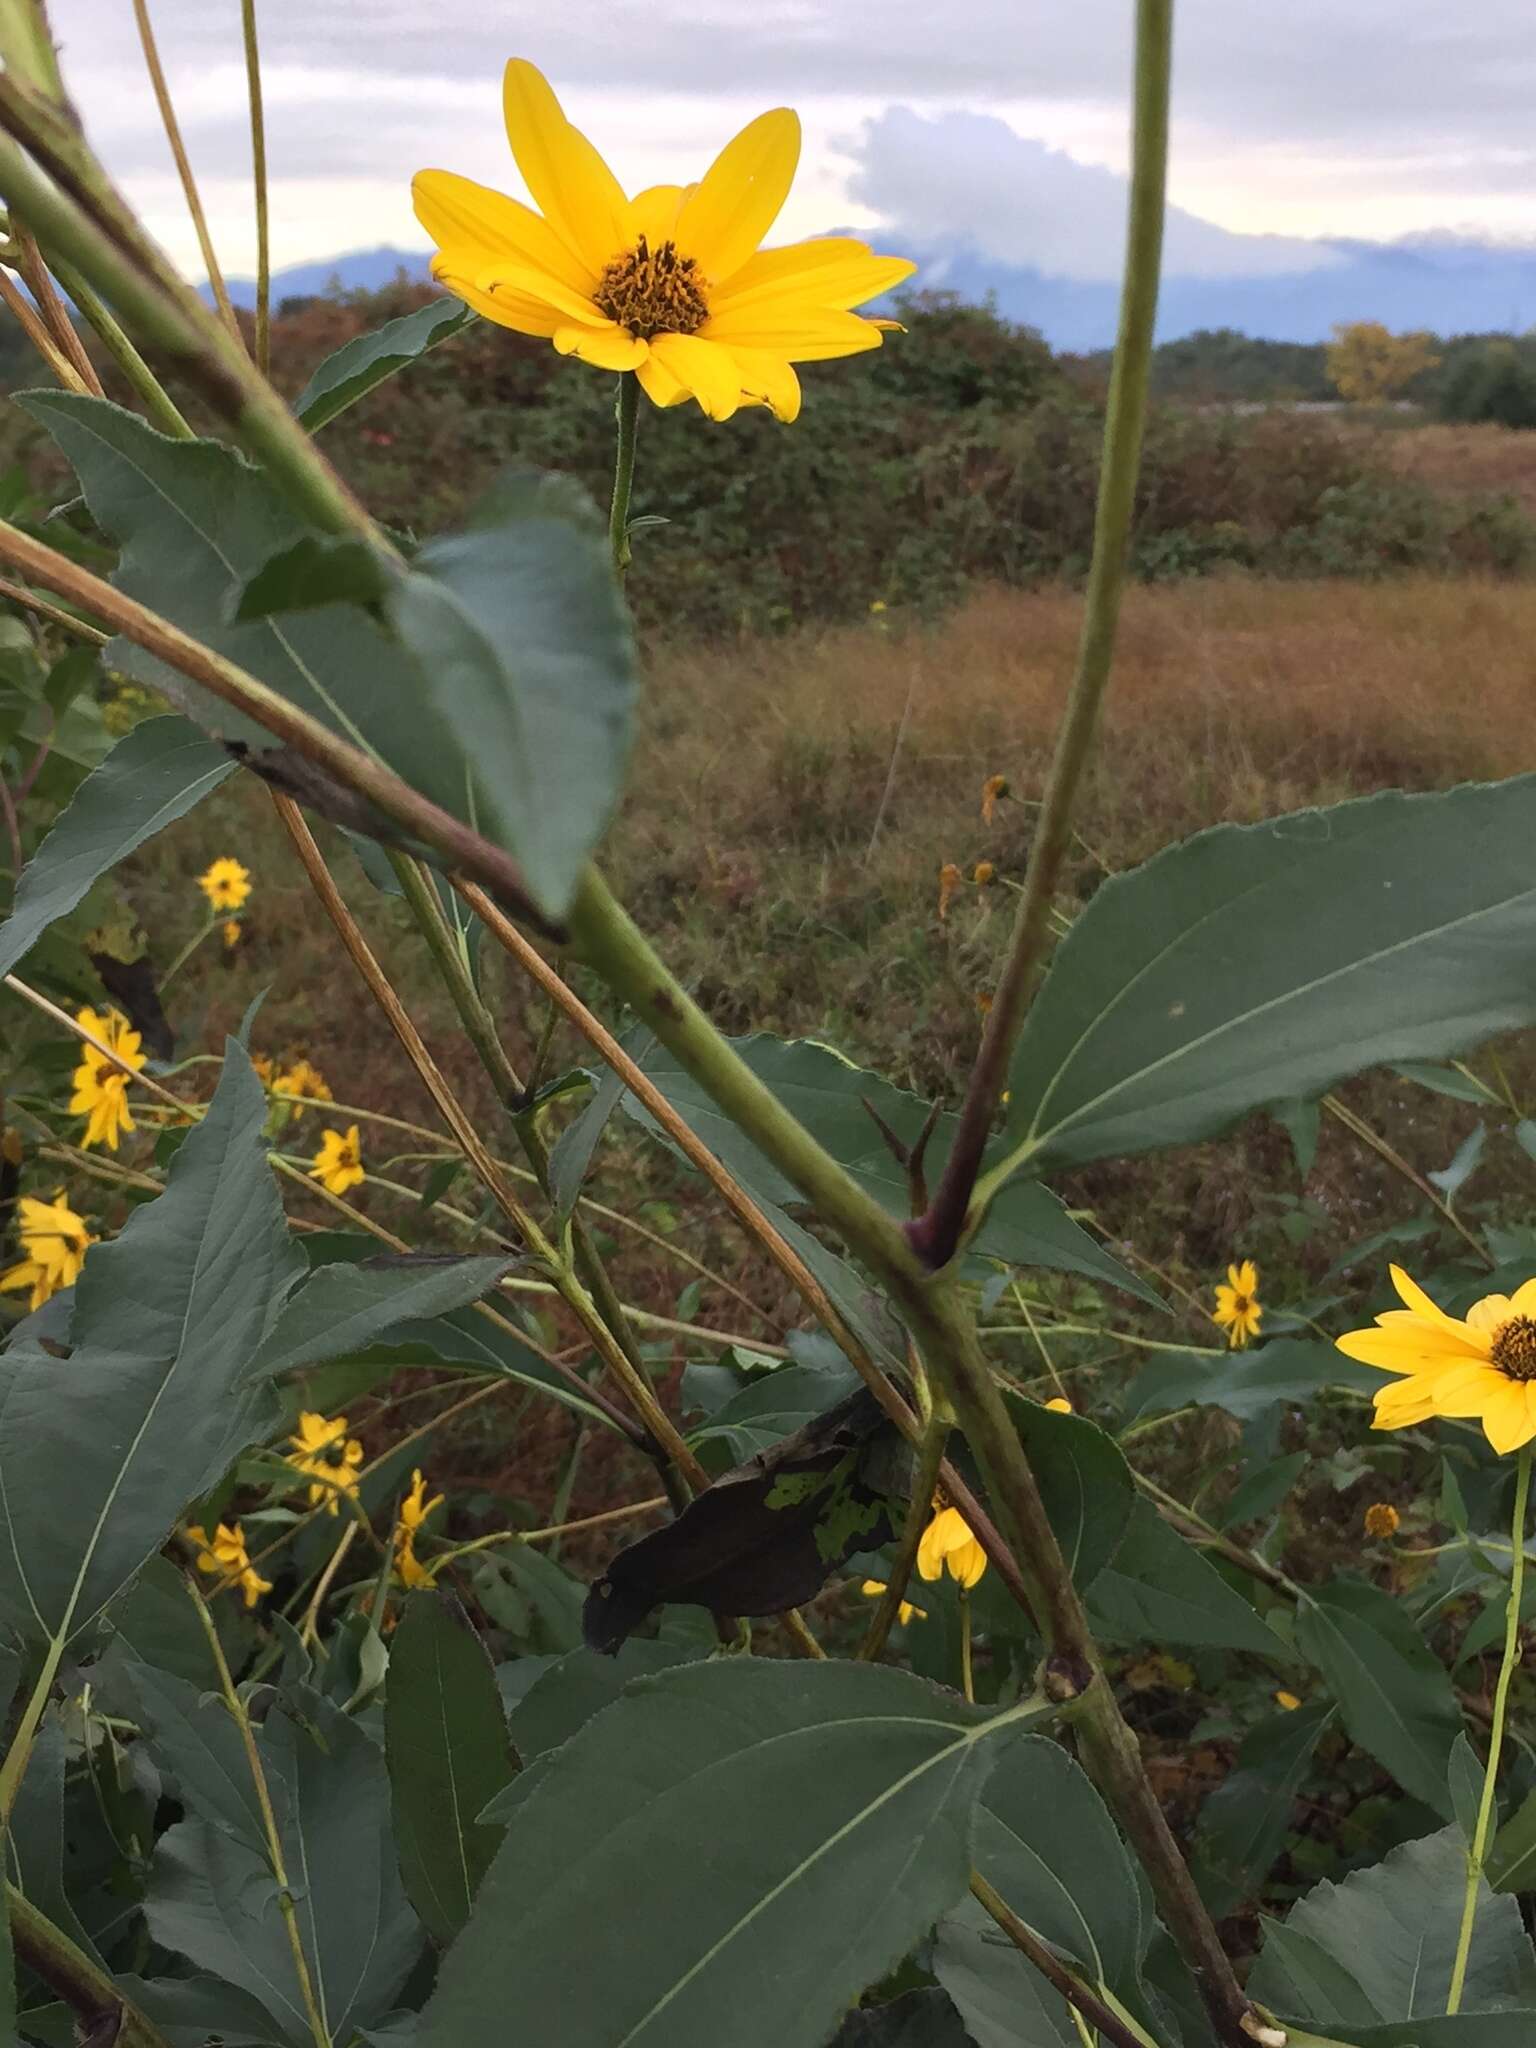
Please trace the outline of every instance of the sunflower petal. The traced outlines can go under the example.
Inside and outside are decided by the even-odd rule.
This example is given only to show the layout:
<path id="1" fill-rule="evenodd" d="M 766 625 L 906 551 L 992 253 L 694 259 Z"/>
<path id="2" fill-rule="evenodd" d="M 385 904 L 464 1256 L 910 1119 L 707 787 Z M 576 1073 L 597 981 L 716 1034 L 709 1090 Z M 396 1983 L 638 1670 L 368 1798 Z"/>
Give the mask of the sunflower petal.
<path id="1" fill-rule="evenodd" d="M 844 236 L 825 236 L 756 251 L 730 278 L 727 291 L 732 299 L 763 288 L 779 288 L 792 281 L 803 281 L 809 291 L 818 272 L 869 256 L 868 246 L 856 238 Z"/>
<path id="2" fill-rule="evenodd" d="M 691 393 L 657 358 L 653 348 L 637 371 L 641 386 L 652 403 L 661 408 L 667 408 L 685 402 Z"/>
<path id="3" fill-rule="evenodd" d="M 1394 1429 L 1409 1426 L 1427 1419 L 1435 1412 L 1433 1397 L 1427 1382 L 1421 1379 L 1408 1379 L 1383 1388 L 1374 1395 L 1374 1415 L 1372 1425 L 1373 1429 Z"/>
<path id="4" fill-rule="evenodd" d="M 518 298 L 545 302 L 564 315 L 561 324 L 576 324 L 602 328 L 613 324 L 588 296 L 570 290 L 546 272 L 522 267 L 506 259 L 474 272 L 470 281 L 493 298 L 504 292 Z"/>
<path id="5" fill-rule="evenodd" d="M 1536 1316 L 1536 1278 L 1522 1282 L 1511 1297 L 1511 1305 L 1516 1314 Z"/>
<path id="6" fill-rule="evenodd" d="M 645 235 L 652 248 L 674 237 L 680 208 L 695 187 L 660 184 L 642 190 L 629 202 L 637 235 Z"/>
<path id="7" fill-rule="evenodd" d="M 788 273 L 780 278 L 743 288 L 739 281 L 751 266 L 746 266 L 727 287 L 716 291 L 711 302 L 717 314 L 751 305 L 765 312 L 784 300 L 810 304 L 821 310 L 846 310 L 889 292 L 913 274 L 917 266 L 903 259 L 878 257 L 856 244 L 858 256 Z"/>
<path id="8" fill-rule="evenodd" d="M 562 326 L 556 329 L 553 338 L 555 349 L 563 355 L 573 355 L 593 366 L 612 371 L 625 371 L 639 368 L 650 354 L 647 342 L 610 323 L 605 329 L 581 325 Z"/>
<path id="9" fill-rule="evenodd" d="M 1496 1454 L 1505 1455 L 1523 1446 L 1536 1435 L 1536 1409 L 1528 1398 L 1529 1383 L 1504 1381 L 1497 1396 L 1488 1402 L 1481 1414 L 1485 1436 Z"/>
<path id="10" fill-rule="evenodd" d="M 535 202 L 560 240 L 588 269 L 592 283 L 610 260 L 635 244 L 633 216 L 621 186 L 593 145 L 568 122 L 552 89 L 537 68 L 520 58 L 509 61 L 504 78 L 504 111 L 512 154 Z"/>
<path id="11" fill-rule="evenodd" d="M 1371 1329 L 1348 1332 L 1334 1340 L 1337 1348 L 1349 1357 L 1381 1370 L 1402 1374 L 1417 1374 L 1469 1363 L 1486 1363 L 1485 1355 L 1470 1345 L 1459 1345 L 1421 1326 L 1418 1332 Z"/>
<path id="12" fill-rule="evenodd" d="M 438 247 L 455 261 L 462 275 L 507 259 L 525 269 L 547 271 L 563 285 L 584 295 L 590 292 L 595 278 L 540 215 L 513 198 L 446 170 L 429 169 L 418 172 L 412 182 L 413 205 L 419 222 Z"/>
<path id="13" fill-rule="evenodd" d="M 1432 1377 L 1431 1390 L 1436 1413 L 1453 1418 L 1477 1416 L 1483 1414 L 1498 1401 L 1511 1382 L 1490 1365 L 1474 1363 L 1445 1369 Z"/>
<path id="14" fill-rule="evenodd" d="M 853 313 L 777 300 L 770 306 L 756 310 L 750 305 L 712 316 L 700 331 L 701 337 L 739 347 L 758 349 L 792 362 L 831 359 L 880 347 L 883 337 L 877 326 Z"/>
<path id="15" fill-rule="evenodd" d="M 715 420 L 729 419 L 742 403 L 741 377 L 729 351 L 700 336 L 660 334 L 650 344 L 652 356 L 661 361 L 668 372 L 695 397 L 708 417 Z"/>
<path id="16" fill-rule="evenodd" d="M 1389 1269 L 1394 1288 L 1408 1309 L 1421 1318 L 1441 1326 L 1449 1326 L 1460 1331 L 1463 1326 L 1435 1303 L 1421 1287 L 1400 1267 L 1394 1264 Z"/>
<path id="17" fill-rule="evenodd" d="M 801 388 L 794 369 L 784 358 L 762 351 L 733 347 L 727 350 L 736 366 L 743 391 L 748 398 L 767 405 L 780 422 L 789 423 L 797 419 L 801 406 Z"/>
<path id="18" fill-rule="evenodd" d="M 800 149 L 800 124 L 792 110 L 779 108 L 757 117 L 721 151 L 679 212 L 675 237 L 680 253 L 694 258 L 708 277 L 722 284 L 751 257 L 781 211 L 796 171 Z"/>
<path id="19" fill-rule="evenodd" d="M 458 273 L 450 260 L 440 256 L 432 260 L 431 273 L 435 280 L 485 318 L 510 329 L 534 336 L 550 338 L 567 317 L 544 300 L 505 290 L 493 294 L 480 288 L 470 276 Z"/>
<path id="20" fill-rule="evenodd" d="M 1487 1334 L 1490 1338 L 1515 1313 L 1509 1296 L 1502 1294 L 1493 1294 L 1477 1300 L 1468 1311 L 1466 1322 L 1469 1329 Z"/>

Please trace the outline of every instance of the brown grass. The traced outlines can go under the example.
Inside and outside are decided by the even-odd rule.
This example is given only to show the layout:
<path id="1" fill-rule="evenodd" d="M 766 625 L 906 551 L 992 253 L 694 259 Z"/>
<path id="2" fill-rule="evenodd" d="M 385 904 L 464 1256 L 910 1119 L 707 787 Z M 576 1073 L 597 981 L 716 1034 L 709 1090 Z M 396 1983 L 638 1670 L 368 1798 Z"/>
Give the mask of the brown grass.
<path id="1" fill-rule="evenodd" d="M 1383 434 L 1378 437 L 1378 451 L 1400 473 L 1451 495 L 1471 497 L 1496 493 L 1511 493 L 1527 513 L 1536 515 L 1536 435 L 1492 424 L 1465 425 L 1429 424 Z"/>

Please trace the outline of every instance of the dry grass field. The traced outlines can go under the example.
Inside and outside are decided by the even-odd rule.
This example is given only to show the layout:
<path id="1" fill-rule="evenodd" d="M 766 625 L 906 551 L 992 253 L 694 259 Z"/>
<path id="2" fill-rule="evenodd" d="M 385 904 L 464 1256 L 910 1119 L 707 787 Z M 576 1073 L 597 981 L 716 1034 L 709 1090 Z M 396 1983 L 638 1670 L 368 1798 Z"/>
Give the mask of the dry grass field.
<path id="1" fill-rule="evenodd" d="M 1381 435 L 1379 446 L 1399 473 L 1449 494 L 1468 497 L 1491 492 L 1506 492 L 1514 496 L 1527 513 L 1536 513 L 1536 436 L 1491 424 L 1470 425 L 1428 424 Z"/>

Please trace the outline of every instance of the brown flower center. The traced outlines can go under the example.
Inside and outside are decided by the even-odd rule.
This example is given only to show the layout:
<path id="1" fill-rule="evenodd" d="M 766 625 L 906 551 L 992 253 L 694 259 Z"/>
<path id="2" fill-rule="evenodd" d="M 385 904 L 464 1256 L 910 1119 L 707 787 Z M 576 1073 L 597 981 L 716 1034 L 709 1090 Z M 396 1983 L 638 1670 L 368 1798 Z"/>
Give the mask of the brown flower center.
<path id="1" fill-rule="evenodd" d="M 1494 1335 L 1490 1354 L 1493 1365 L 1508 1378 L 1520 1382 L 1536 1380 L 1536 1318 L 1518 1314 L 1504 1322 Z"/>
<path id="2" fill-rule="evenodd" d="M 693 334 L 704 324 L 709 309 L 696 259 L 680 255 L 670 239 L 652 251 L 642 234 L 633 250 L 607 263 L 592 296 L 599 309 L 636 338 L 648 340 L 660 333 Z"/>

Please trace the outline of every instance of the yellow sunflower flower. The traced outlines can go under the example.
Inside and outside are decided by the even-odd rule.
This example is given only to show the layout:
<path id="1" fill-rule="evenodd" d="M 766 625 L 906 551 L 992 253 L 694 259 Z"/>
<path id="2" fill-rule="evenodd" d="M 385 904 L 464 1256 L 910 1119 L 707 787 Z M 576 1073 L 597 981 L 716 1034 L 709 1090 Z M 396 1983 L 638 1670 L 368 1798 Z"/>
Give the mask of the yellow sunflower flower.
<path id="1" fill-rule="evenodd" d="M 1058 1413 L 1074 1413 L 1072 1401 L 1064 1396 L 1056 1396 L 1048 1400 L 1043 1404 L 1048 1411 Z"/>
<path id="2" fill-rule="evenodd" d="M 314 1480 L 307 1492 L 310 1506 L 325 1504 L 328 1514 L 336 1515 L 341 1494 L 356 1495 L 358 1488 L 357 1471 L 365 1455 L 361 1443 L 347 1437 L 347 1417 L 343 1415 L 328 1418 L 318 1412 L 304 1411 L 299 1415 L 297 1431 L 290 1436 L 288 1463 Z"/>
<path id="3" fill-rule="evenodd" d="M 1011 794 L 1008 778 L 1001 774 L 995 774 L 986 779 L 983 785 L 981 803 L 981 816 L 983 823 L 990 825 L 995 819 L 998 802 Z"/>
<path id="4" fill-rule="evenodd" d="M 24 1196 L 19 1201 L 18 1233 L 25 1258 L 0 1276 L 0 1291 L 30 1290 L 28 1308 L 39 1309 L 58 1290 L 75 1284 L 89 1246 L 98 1241 L 61 1197 L 50 1203 Z"/>
<path id="5" fill-rule="evenodd" d="M 1375 1328 L 1347 1333 L 1335 1341 L 1346 1356 L 1399 1377 L 1374 1395 L 1375 1429 L 1393 1429 L 1413 1425 L 1433 1415 L 1479 1419 L 1490 1446 L 1501 1455 L 1518 1449 L 1536 1437 L 1536 1278 L 1523 1283 L 1512 1296 L 1492 1294 L 1474 1303 L 1463 1320 L 1444 1313 L 1403 1269 L 1391 1266 L 1392 1283 L 1405 1307 L 1378 1315 Z"/>
<path id="6" fill-rule="evenodd" d="M 90 1044 L 82 1046 L 81 1061 L 74 1074 L 70 1113 L 87 1115 L 87 1127 L 81 1142 L 84 1149 L 102 1143 L 115 1152 L 121 1132 L 136 1129 L 127 1106 L 128 1069 L 137 1072 L 147 1064 L 147 1056 L 140 1051 L 141 1037 L 121 1014 L 113 1009 L 101 1014 L 87 1006 L 77 1012 L 76 1023 L 109 1048 L 119 1066 Z"/>
<path id="7" fill-rule="evenodd" d="M 1363 1525 L 1366 1535 L 1383 1541 L 1395 1534 L 1400 1526 L 1399 1512 L 1392 1503 L 1376 1502 L 1367 1506 L 1364 1512 Z"/>
<path id="8" fill-rule="evenodd" d="M 899 1603 L 898 1614 L 899 1624 L 904 1627 L 915 1621 L 922 1621 L 928 1618 L 925 1611 L 908 1601 L 904 1600 Z M 863 1596 L 873 1599 L 880 1599 L 887 1591 L 887 1583 L 870 1578 L 861 1583 L 860 1590 Z"/>
<path id="9" fill-rule="evenodd" d="M 314 1157 L 309 1176 L 317 1179 L 329 1192 L 340 1195 L 365 1181 L 366 1175 L 361 1163 L 359 1129 L 355 1123 L 343 1134 L 331 1129 L 323 1133 L 320 1150 Z"/>
<path id="10" fill-rule="evenodd" d="M 222 937 L 225 950 L 232 950 L 240 944 L 242 936 L 242 926 L 238 920 L 228 919 L 222 924 Z"/>
<path id="11" fill-rule="evenodd" d="M 1226 1329 L 1229 1348 L 1244 1348 L 1259 1332 L 1263 1309 L 1257 1298 L 1258 1270 L 1252 1259 L 1228 1266 L 1227 1283 L 1215 1287 L 1216 1305 L 1212 1320 Z"/>
<path id="12" fill-rule="evenodd" d="M 431 1586 L 435 1576 L 433 1568 L 422 1564 L 415 1555 L 415 1541 L 427 1517 L 442 1503 L 444 1496 L 440 1493 L 429 1500 L 425 1500 L 425 1482 L 420 1468 L 413 1471 L 411 1488 L 401 1502 L 393 1538 L 396 1574 L 407 1588 L 416 1589 Z"/>
<path id="13" fill-rule="evenodd" d="M 533 64 L 515 58 L 506 67 L 503 99 L 510 149 L 538 211 L 450 171 L 425 169 L 412 180 L 416 216 L 437 246 L 431 272 L 441 284 L 487 318 L 521 332 L 549 338 L 557 350 L 609 371 L 635 371 L 652 402 L 666 407 L 694 397 L 710 419 L 726 420 L 742 405 L 765 404 L 784 422 L 797 417 L 802 396 L 792 363 L 846 356 L 880 346 L 884 325 L 850 310 L 902 283 L 916 267 L 904 259 L 880 257 L 851 237 L 824 238 L 766 251 L 758 247 L 784 205 L 797 166 L 801 132 L 796 114 L 782 107 L 757 117 L 723 150 L 696 185 L 655 185 L 629 198 L 591 142 L 568 122 L 551 87 Z"/>
<path id="14" fill-rule="evenodd" d="M 198 887 L 205 893 L 211 912 L 225 913 L 239 910 L 251 894 L 251 872 L 233 857 L 222 857 L 215 860 L 198 879 Z"/>
<path id="15" fill-rule="evenodd" d="M 253 1608 L 264 1593 L 272 1591 L 272 1583 L 259 1576 L 251 1564 L 243 1534 L 237 1524 L 232 1526 L 219 1523 L 212 1538 L 199 1525 L 188 1525 L 185 1534 L 197 1549 L 196 1565 L 198 1570 L 218 1577 L 220 1584 L 239 1586 L 246 1608 Z"/>
<path id="16" fill-rule="evenodd" d="M 924 1532 L 918 1548 L 917 1568 L 921 1577 L 929 1582 L 940 1579 L 945 1571 L 968 1589 L 977 1583 L 987 1568 L 986 1555 L 963 1516 L 953 1506 L 938 1510 Z"/>
<path id="17" fill-rule="evenodd" d="M 304 1097 L 317 1102 L 329 1102 L 333 1100 L 332 1090 L 318 1069 L 304 1056 L 294 1061 L 290 1067 L 271 1075 L 269 1084 L 274 1091 L 284 1095 Z M 294 1101 L 288 1105 L 292 1115 L 297 1118 L 305 1113 L 304 1104 Z M 272 1065 L 267 1062 L 269 1074 Z"/>
<path id="18" fill-rule="evenodd" d="M 1292 1712 L 1299 1710 L 1304 1702 L 1290 1690 L 1280 1689 L 1271 1694 L 1274 1701 L 1283 1711 Z"/>

